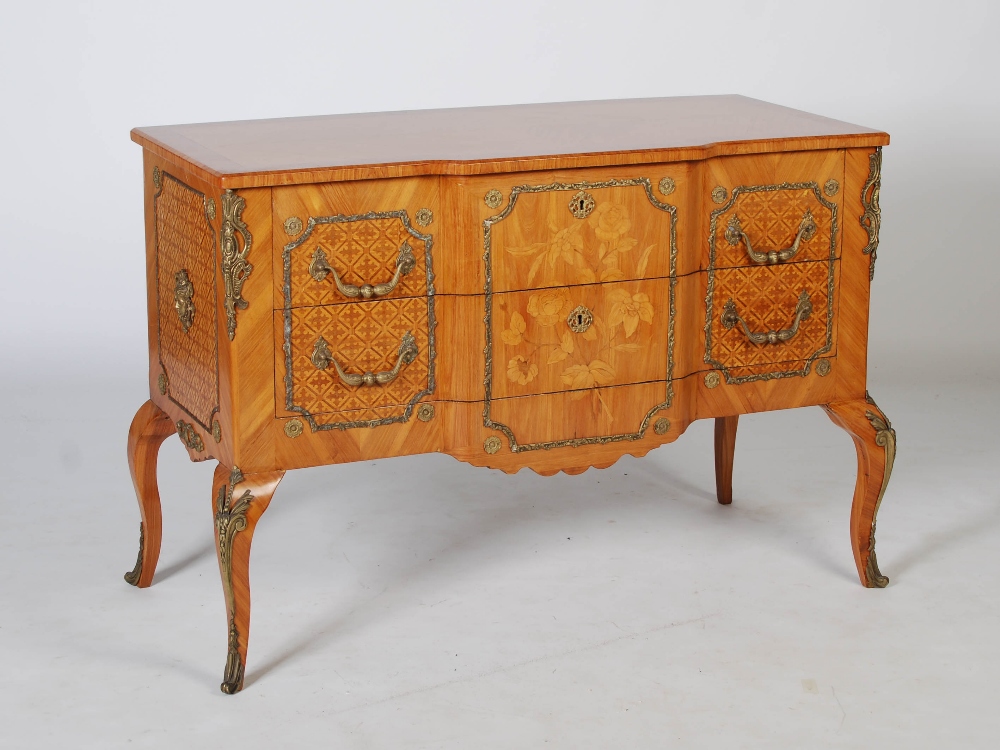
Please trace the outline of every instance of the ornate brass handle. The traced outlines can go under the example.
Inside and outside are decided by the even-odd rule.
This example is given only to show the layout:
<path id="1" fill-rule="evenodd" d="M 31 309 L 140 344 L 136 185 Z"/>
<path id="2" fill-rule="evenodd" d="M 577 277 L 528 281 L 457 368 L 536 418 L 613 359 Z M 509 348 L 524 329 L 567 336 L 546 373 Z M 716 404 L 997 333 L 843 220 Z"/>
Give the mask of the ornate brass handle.
<path id="1" fill-rule="evenodd" d="M 403 365 L 410 365 L 420 353 L 412 333 L 408 331 L 403 335 L 398 352 L 398 357 L 394 367 L 390 370 L 378 373 L 368 372 L 361 374 L 346 373 L 330 351 L 328 343 L 322 336 L 317 339 L 311 358 L 312 362 L 317 369 L 324 370 L 332 363 L 342 382 L 351 387 L 363 386 L 384 385 L 394 380 L 399 374 Z"/>
<path id="2" fill-rule="evenodd" d="M 790 260 L 796 255 L 800 248 L 801 242 L 810 240 L 816 234 L 817 226 L 808 208 L 801 221 L 793 244 L 788 248 L 779 250 L 763 251 L 755 251 L 748 236 L 742 229 L 738 216 L 734 214 L 728 222 L 725 237 L 731 246 L 735 246 L 742 240 L 752 261 L 759 264 L 773 264 Z"/>
<path id="3" fill-rule="evenodd" d="M 400 248 L 396 263 L 396 270 L 391 280 L 385 283 L 375 284 L 366 284 L 359 286 L 343 283 L 337 271 L 330 265 L 323 249 L 319 246 L 314 253 L 309 268 L 309 273 L 317 281 L 323 281 L 328 274 L 332 274 L 337 288 L 345 297 L 369 299 L 387 295 L 395 289 L 403 275 L 409 274 L 415 268 L 416 262 L 412 247 L 405 241 Z"/>
<path id="4" fill-rule="evenodd" d="M 807 320 L 813 312 L 813 307 L 807 291 L 803 290 L 800 295 L 795 310 L 795 318 L 790 328 L 775 331 L 759 332 L 754 332 L 750 330 L 743 318 L 738 315 L 735 304 L 732 299 L 728 300 L 724 306 L 720 321 L 726 330 L 732 329 L 738 322 L 751 342 L 755 344 L 773 344 L 787 341 L 797 334 L 802 320 Z"/>

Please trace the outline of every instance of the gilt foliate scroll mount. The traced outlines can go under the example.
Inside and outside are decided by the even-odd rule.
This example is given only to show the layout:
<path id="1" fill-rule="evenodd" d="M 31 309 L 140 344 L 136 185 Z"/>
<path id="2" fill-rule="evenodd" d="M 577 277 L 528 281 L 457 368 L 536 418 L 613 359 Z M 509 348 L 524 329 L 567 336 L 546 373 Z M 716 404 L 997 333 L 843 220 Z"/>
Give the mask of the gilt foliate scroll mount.
<path id="1" fill-rule="evenodd" d="M 248 308 L 248 303 L 242 296 L 243 286 L 253 270 L 253 265 L 246 260 L 252 246 L 252 237 L 247 225 L 242 219 L 242 213 L 246 204 L 246 200 L 228 188 L 222 193 L 221 200 L 223 216 L 221 232 L 222 262 L 222 271 L 225 288 L 224 306 L 227 317 L 227 332 L 230 340 L 234 340 L 237 324 L 237 311 Z M 238 239 L 237 235 L 242 239 L 242 250 Z"/>

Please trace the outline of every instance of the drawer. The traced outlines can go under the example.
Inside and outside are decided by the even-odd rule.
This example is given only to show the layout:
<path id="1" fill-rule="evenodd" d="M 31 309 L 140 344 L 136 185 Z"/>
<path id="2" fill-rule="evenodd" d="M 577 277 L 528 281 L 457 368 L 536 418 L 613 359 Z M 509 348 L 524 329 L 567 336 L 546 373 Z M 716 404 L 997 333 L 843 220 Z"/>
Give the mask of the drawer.
<path id="1" fill-rule="evenodd" d="M 314 430 L 365 427 L 409 420 L 416 403 L 434 390 L 434 358 L 433 298 L 403 298 L 289 309 L 275 312 L 276 361 L 275 366 L 277 403 L 285 405 L 276 416 L 303 415 Z"/>
<path id="2" fill-rule="evenodd" d="M 433 290 L 432 227 L 437 215 L 437 181 L 431 178 L 338 183 L 273 189 L 274 237 L 284 239 L 283 250 L 275 257 L 275 307 L 282 307 L 288 294 L 291 307 L 334 304 L 356 300 L 424 296 Z"/>
<path id="3" fill-rule="evenodd" d="M 496 398 L 568 391 L 575 391 L 574 398 L 581 399 L 597 387 L 666 380 L 669 372 L 669 333 L 671 329 L 671 279 L 611 283 L 494 294 L 487 314 L 492 341 L 488 346 L 492 359 L 492 396 Z"/>
<path id="4" fill-rule="evenodd" d="M 707 302 L 705 363 L 723 371 L 729 383 L 805 374 L 807 364 L 820 356 L 835 355 L 836 311 L 836 287 L 839 261 L 790 263 L 768 266 L 719 269 L 709 275 Z"/>
<path id="5" fill-rule="evenodd" d="M 659 382 L 612 387 L 593 388 L 582 393 L 561 393 L 492 400 L 488 414 L 488 428 L 503 434 L 487 441 L 486 450 L 496 452 L 522 452 L 640 440 L 645 437 L 659 436 L 667 440 L 672 428 L 668 410 L 672 399 L 671 383 Z M 677 428 L 673 427 L 675 437 Z"/>
<path id="6" fill-rule="evenodd" d="M 842 151 L 820 152 L 715 159 L 708 163 L 704 205 L 710 208 L 709 243 L 703 263 L 707 269 L 743 266 L 755 266 L 836 258 L 840 251 L 839 231 L 844 173 L 844 155 Z"/>
<path id="7" fill-rule="evenodd" d="M 665 182 L 661 190 L 646 176 L 597 181 L 555 182 L 547 184 L 519 184 L 502 192 L 496 189 L 480 194 L 469 191 L 477 205 L 493 209 L 482 222 L 488 270 L 492 271 L 492 289 L 496 292 L 537 289 L 570 285 L 669 277 L 674 271 L 676 239 L 675 210 L 661 191 L 674 192 L 674 181 Z"/>

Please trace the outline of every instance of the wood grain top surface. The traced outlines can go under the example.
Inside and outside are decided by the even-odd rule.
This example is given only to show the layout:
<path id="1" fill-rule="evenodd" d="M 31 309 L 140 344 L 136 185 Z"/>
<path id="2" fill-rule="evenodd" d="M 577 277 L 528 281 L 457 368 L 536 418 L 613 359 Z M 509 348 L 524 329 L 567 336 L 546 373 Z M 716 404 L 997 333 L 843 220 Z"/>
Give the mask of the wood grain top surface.
<path id="1" fill-rule="evenodd" d="M 704 158 L 718 155 L 887 145 L 889 136 L 883 132 L 745 97 L 728 95 L 593 101 L 350 114 L 134 128 L 131 139 L 160 156 L 175 161 L 218 186 L 232 188 L 431 174 L 484 174 L 528 170 L 646 163 Z"/>

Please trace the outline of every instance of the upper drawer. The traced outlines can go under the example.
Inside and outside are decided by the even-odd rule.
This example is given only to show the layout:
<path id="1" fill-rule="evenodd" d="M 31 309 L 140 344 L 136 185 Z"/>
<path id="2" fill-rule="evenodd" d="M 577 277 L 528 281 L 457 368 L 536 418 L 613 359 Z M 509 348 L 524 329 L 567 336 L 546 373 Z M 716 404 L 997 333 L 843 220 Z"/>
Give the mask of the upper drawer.
<path id="1" fill-rule="evenodd" d="M 713 159 L 707 162 L 704 203 L 709 221 L 709 244 L 702 259 L 702 266 L 707 269 L 746 266 L 772 265 L 809 260 L 829 260 L 840 255 L 839 225 L 842 221 L 842 186 L 844 179 L 844 151 L 822 151 Z"/>
<path id="2" fill-rule="evenodd" d="M 286 292 L 290 293 L 290 307 L 336 304 L 367 299 L 425 296 L 433 287 L 432 251 L 434 226 L 438 221 L 438 181 L 429 179 L 383 180 L 276 188 L 272 191 L 274 234 L 282 250 L 275 253 L 275 307 L 284 307 Z"/>
<path id="3" fill-rule="evenodd" d="M 492 288 L 494 292 L 513 291 L 571 285 L 667 277 L 673 273 L 676 252 L 675 207 L 667 202 L 667 196 L 674 191 L 674 181 L 665 181 L 661 187 L 646 176 L 566 183 L 520 184 L 503 192 L 495 189 L 474 197 L 492 210 L 481 223 L 488 267 L 492 272 Z"/>

